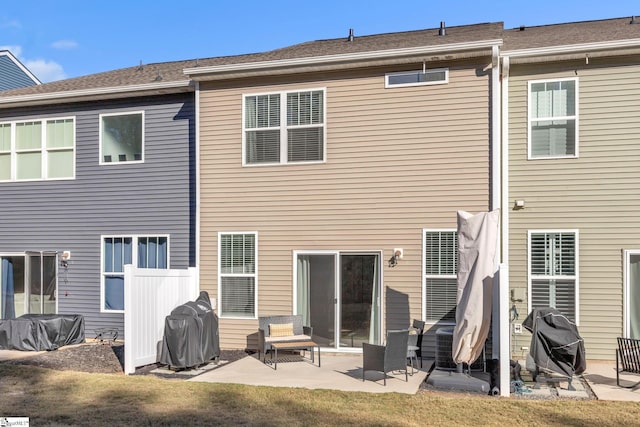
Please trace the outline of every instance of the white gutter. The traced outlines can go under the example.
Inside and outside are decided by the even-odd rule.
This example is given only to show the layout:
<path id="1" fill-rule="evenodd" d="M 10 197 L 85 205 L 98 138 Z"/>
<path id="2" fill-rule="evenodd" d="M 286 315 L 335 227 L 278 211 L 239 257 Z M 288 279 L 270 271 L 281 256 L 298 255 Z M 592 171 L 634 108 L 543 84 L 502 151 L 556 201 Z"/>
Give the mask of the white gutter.
<path id="1" fill-rule="evenodd" d="M 334 63 L 360 61 L 367 60 L 388 58 L 402 56 L 434 54 L 440 52 L 448 53 L 485 48 L 490 48 L 496 45 L 502 45 L 502 39 L 492 40 L 431 46 L 422 46 L 409 48 L 384 50 L 332 55 L 297 58 L 278 60 L 231 64 L 187 68 L 183 70 L 184 74 L 191 75 L 222 73 L 253 70 L 258 69 L 262 70 L 269 69 L 322 64 L 320 65 L 326 65 Z"/>
<path id="2" fill-rule="evenodd" d="M 22 102 L 28 102 L 54 100 L 58 100 L 68 98 L 124 93 L 140 91 L 145 91 L 169 89 L 189 87 L 192 83 L 188 80 L 183 81 L 178 81 L 154 83 L 142 84 L 127 86 L 123 86 L 85 89 L 70 91 L 44 93 L 4 97 L 0 97 L 0 105 Z"/>
<path id="3" fill-rule="evenodd" d="M 509 259 L 509 218 L 510 210 L 508 177 L 509 158 L 508 141 L 508 105 L 509 57 L 502 57 L 501 97 L 502 97 L 500 114 L 501 118 L 501 167 L 501 239 L 502 246 L 501 253 L 500 288 L 499 292 L 500 310 L 499 327 L 500 345 L 500 395 L 509 397 L 510 393 L 510 363 L 511 353 L 510 332 L 511 328 L 509 312 L 510 308 L 509 293 L 510 288 Z"/>
<path id="4" fill-rule="evenodd" d="M 507 51 L 503 51 L 501 55 L 503 57 L 519 58 L 541 56 L 556 54 L 571 53 L 575 53 L 579 51 L 590 51 L 610 49 L 615 49 L 640 46 L 640 39 L 628 39 L 626 40 L 610 41 L 579 44 L 544 47 Z"/>

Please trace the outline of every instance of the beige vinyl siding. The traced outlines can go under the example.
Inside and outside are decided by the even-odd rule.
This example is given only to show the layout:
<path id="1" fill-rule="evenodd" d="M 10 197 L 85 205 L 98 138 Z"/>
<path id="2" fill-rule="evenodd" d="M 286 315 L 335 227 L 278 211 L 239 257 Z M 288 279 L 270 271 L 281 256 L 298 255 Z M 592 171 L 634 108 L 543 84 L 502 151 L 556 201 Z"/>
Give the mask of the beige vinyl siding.
<path id="1" fill-rule="evenodd" d="M 566 64 L 541 67 L 512 66 L 509 84 L 509 199 L 511 206 L 517 198 L 526 200 L 526 209 L 510 212 L 510 283 L 514 286 L 527 286 L 527 229 L 579 229 L 579 332 L 585 340 L 587 358 L 609 360 L 615 357 L 615 338 L 623 334 L 623 249 L 640 249 L 640 145 L 637 140 L 640 130 L 640 65 L 608 64 L 601 59 Z M 527 160 L 527 80 L 577 77 L 579 93 L 579 159 Z M 529 336 L 521 335 L 515 348 L 528 344 Z M 522 321 L 527 314 L 526 300 L 519 308 Z"/>
<path id="2" fill-rule="evenodd" d="M 489 146 L 488 75 L 476 76 L 476 68 L 485 68 L 486 64 L 450 67 L 450 84 L 384 89 L 384 73 L 398 69 L 369 70 L 362 74 L 310 76 L 295 83 L 250 81 L 219 87 L 212 83 L 201 83 L 201 288 L 217 296 L 217 232 L 258 231 L 258 316 L 293 313 L 293 250 L 382 251 L 383 309 L 383 328 L 407 327 L 412 318 L 422 318 L 422 228 L 456 228 L 456 210 L 463 209 L 474 212 L 487 210 L 489 197 Z M 259 166 L 242 167 L 242 94 L 319 88 L 326 89 L 326 161 L 322 164 Z M 220 339 L 222 348 L 254 348 L 258 321 L 220 318 Z M 404 257 L 394 269 L 387 262 L 396 247 L 404 248 Z"/>

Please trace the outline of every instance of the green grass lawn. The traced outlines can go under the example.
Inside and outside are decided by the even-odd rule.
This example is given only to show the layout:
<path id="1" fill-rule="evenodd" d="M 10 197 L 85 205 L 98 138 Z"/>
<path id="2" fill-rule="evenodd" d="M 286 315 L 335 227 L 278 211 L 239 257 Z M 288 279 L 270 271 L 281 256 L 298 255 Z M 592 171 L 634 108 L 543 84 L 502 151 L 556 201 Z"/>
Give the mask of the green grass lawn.
<path id="1" fill-rule="evenodd" d="M 34 367 L 0 364 L 0 416 L 28 416 L 32 426 L 84 425 L 89 426 L 161 426 L 264 425 L 305 426 L 312 425 L 423 426 L 427 425 L 472 426 L 498 425 L 502 426 L 545 425 L 580 426 L 586 425 L 615 426 L 640 424 L 640 404 L 627 402 L 554 400 L 530 400 L 438 392 L 426 392 L 415 395 L 354 393 L 328 390 L 313 390 L 186 382 L 181 380 L 169 380 L 148 376 L 131 376 L 58 371 Z"/>

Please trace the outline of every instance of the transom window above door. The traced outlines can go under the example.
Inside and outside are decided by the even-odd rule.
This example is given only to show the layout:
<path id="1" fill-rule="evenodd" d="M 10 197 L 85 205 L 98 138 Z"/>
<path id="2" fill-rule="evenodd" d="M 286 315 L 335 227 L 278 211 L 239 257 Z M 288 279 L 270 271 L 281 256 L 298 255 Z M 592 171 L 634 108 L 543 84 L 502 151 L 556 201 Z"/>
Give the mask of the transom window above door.
<path id="1" fill-rule="evenodd" d="M 247 95 L 243 96 L 243 165 L 267 165 L 312 162 L 323 162 L 325 158 L 325 89 Z"/>
<path id="2" fill-rule="evenodd" d="M 100 164 L 112 164 L 136 162 L 142 162 L 144 159 L 144 112 L 126 112 L 128 113 L 104 114 L 100 115 Z"/>

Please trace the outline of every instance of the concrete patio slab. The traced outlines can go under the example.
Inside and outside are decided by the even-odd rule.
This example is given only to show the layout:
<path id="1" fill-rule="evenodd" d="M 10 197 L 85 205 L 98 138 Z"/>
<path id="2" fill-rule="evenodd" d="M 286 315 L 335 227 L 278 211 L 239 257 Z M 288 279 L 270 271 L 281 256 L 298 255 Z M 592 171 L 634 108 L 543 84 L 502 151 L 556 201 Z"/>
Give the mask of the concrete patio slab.
<path id="1" fill-rule="evenodd" d="M 432 362 L 424 360 L 422 369 L 414 371 L 414 375 L 409 375 L 407 383 L 404 373 L 393 373 L 387 377 L 386 386 L 383 385 L 383 374 L 367 370 L 366 381 L 362 382 L 362 355 L 338 355 L 323 353 L 321 359 L 321 367 L 311 363 L 308 359 L 294 358 L 278 360 L 277 371 L 272 364 L 265 364 L 255 356 L 248 356 L 233 363 L 221 369 L 215 369 L 189 379 L 188 381 L 220 383 L 229 383 L 259 386 L 287 387 L 380 393 L 395 392 L 409 394 L 415 394 L 426 377 Z"/>
<path id="2" fill-rule="evenodd" d="M 588 361 L 586 370 L 583 376 L 587 381 L 588 385 L 599 400 L 606 400 L 627 401 L 640 402 L 640 385 L 630 388 L 619 387 L 616 383 L 616 367 L 614 362 L 592 362 Z M 628 374 L 620 374 L 620 381 L 622 385 L 632 386 L 640 381 L 640 375 Z"/>

